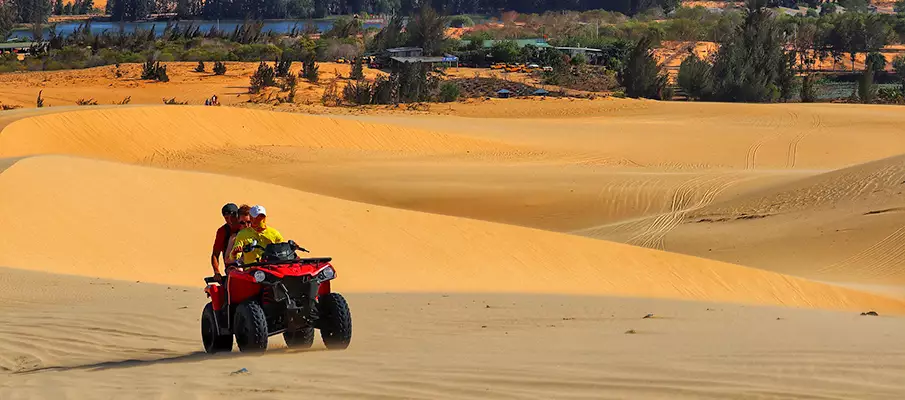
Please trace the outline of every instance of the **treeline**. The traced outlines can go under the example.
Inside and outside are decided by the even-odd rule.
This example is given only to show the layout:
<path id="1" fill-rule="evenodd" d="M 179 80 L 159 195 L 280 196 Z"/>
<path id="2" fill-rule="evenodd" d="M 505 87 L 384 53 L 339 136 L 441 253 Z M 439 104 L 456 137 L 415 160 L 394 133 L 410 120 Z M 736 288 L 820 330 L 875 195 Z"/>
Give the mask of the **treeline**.
<path id="1" fill-rule="evenodd" d="M 524 13 L 539 13 L 554 11 L 603 9 L 632 15 L 653 7 L 658 7 L 668 12 L 680 6 L 679 0 L 435 0 L 211 0 L 111 0 L 107 6 L 107 12 L 115 20 L 132 20 L 145 18 L 152 13 L 176 13 L 182 18 L 235 19 L 321 18 L 332 15 L 371 14 L 398 14 L 407 15 L 417 12 L 424 7 L 430 7 L 450 15 L 461 14 L 493 13 L 508 10 Z"/>
<path id="2" fill-rule="evenodd" d="M 64 4 L 63 0 L 55 0 L 52 11 L 53 15 L 84 15 L 96 12 L 94 6 L 94 0 L 78 0 Z"/>

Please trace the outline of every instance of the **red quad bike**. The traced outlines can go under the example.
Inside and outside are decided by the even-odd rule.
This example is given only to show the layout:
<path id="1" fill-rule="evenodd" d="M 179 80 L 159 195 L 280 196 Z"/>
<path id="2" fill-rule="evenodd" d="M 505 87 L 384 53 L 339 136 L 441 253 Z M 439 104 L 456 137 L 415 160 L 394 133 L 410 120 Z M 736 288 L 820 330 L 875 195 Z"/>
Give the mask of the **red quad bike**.
<path id="1" fill-rule="evenodd" d="M 352 332 L 351 316 L 347 302 L 340 294 L 331 292 L 331 281 L 337 275 L 328 258 L 299 258 L 295 251 L 308 252 L 292 241 L 268 245 L 265 249 L 255 243 L 242 249 L 247 253 L 255 248 L 264 250 L 260 262 L 241 265 L 229 269 L 226 292 L 215 277 L 204 278 L 207 285 L 205 292 L 211 300 L 204 308 L 201 321 L 201 330 L 204 347 L 207 353 L 228 352 L 232 350 L 234 335 L 240 351 L 245 352 L 265 351 L 270 336 L 282 333 L 287 345 L 292 348 L 310 348 L 314 340 L 314 329 L 320 329 L 323 342 L 328 349 L 346 349 L 350 343 Z"/>

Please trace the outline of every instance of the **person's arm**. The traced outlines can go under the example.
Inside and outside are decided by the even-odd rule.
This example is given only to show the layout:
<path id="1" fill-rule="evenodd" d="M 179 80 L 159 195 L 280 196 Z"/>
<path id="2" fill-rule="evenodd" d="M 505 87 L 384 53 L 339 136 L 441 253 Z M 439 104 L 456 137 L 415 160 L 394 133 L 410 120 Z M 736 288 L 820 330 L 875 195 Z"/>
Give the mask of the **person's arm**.
<path id="1" fill-rule="evenodd" d="M 215 276 L 220 275 L 219 260 L 220 254 L 225 254 L 225 248 L 226 244 L 223 239 L 223 235 L 221 231 L 222 228 L 217 230 L 215 241 L 213 245 L 211 259 L 211 265 Z"/>
<path id="2" fill-rule="evenodd" d="M 235 238 L 233 247 L 230 250 L 229 248 L 231 259 L 238 261 L 239 260 L 238 255 L 243 252 L 243 249 L 247 241 L 247 235 L 244 235 L 241 231 Z"/>

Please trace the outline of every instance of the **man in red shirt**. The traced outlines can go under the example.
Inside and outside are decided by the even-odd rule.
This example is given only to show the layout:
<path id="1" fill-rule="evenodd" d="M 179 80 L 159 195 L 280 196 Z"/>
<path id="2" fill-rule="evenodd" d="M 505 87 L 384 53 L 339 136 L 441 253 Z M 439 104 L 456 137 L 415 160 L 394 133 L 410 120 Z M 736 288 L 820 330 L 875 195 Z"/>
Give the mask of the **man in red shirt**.
<path id="1" fill-rule="evenodd" d="M 228 203 L 222 207 L 221 212 L 225 222 L 217 231 L 212 251 L 211 260 L 211 265 L 213 269 L 214 275 L 218 279 L 222 278 L 220 270 L 220 258 L 222 254 L 225 264 L 227 256 L 227 244 L 230 237 L 241 229 L 239 225 L 238 214 L 239 209 L 237 205 L 233 203 Z"/>

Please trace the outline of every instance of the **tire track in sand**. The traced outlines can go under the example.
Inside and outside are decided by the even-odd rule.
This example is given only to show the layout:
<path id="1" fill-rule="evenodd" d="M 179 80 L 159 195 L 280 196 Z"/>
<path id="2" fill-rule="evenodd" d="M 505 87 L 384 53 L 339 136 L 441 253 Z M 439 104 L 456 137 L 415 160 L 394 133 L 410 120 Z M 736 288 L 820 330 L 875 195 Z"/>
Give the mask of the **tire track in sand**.
<path id="1" fill-rule="evenodd" d="M 786 110 L 790 121 L 785 124 L 782 120 L 777 122 L 773 127 L 774 131 L 772 134 L 765 135 L 761 137 L 753 144 L 748 149 L 746 155 L 746 163 L 745 170 L 751 170 L 756 169 L 757 165 L 756 163 L 758 154 L 763 145 L 772 140 L 782 135 L 782 128 L 794 125 L 795 121 L 797 121 L 799 117 L 797 113 Z"/>
<path id="2" fill-rule="evenodd" d="M 822 120 L 819 114 L 812 114 L 812 124 L 810 128 L 801 132 L 790 142 L 788 150 L 786 168 L 794 168 L 797 162 L 798 150 L 799 145 L 802 140 L 809 135 L 821 129 Z"/>
<path id="3" fill-rule="evenodd" d="M 821 273 L 829 273 L 846 270 L 854 267 L 860 272 L 869 272 L 876 276 L 887 276 L 894 275 L 896 271 L 896 260 L 901 260 L 905 253 L 905 226 L 903 226 L 884 237 L 872 245 L 858 252 L 847 258 L 818 270 Z"/>
<path id="4" fill-rule="evenodd" d="M 673 193 L 670 211 L 657 216 L 643 231 L 635 235 L 628 240 L 628 244 L 663 250 L 665 246 L 665 237 L 672 231 L 684 222 L 685 218 L 690 212 L 708 205 L 714 201 L 717 196 L 730 187 L 742 181 L 733 175 L 728 176 L 709 176 L 703 175 L 688 180 L 677 186 Z M 695 200 L 698 196 L 700 186 L 705 188 L 699 199 Z"/>

